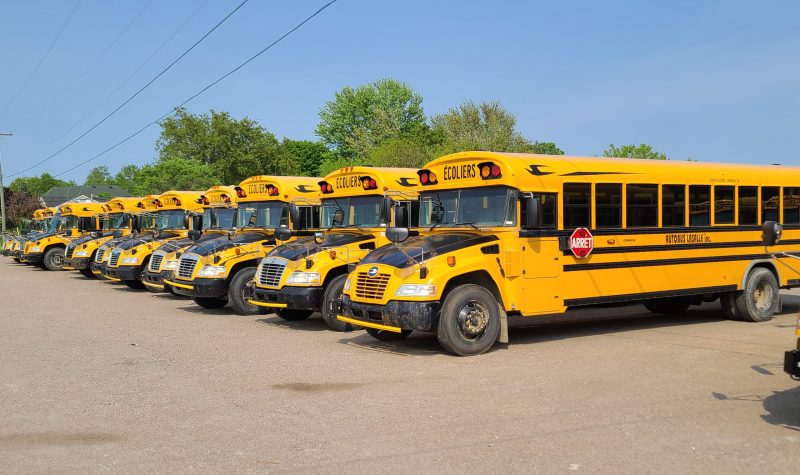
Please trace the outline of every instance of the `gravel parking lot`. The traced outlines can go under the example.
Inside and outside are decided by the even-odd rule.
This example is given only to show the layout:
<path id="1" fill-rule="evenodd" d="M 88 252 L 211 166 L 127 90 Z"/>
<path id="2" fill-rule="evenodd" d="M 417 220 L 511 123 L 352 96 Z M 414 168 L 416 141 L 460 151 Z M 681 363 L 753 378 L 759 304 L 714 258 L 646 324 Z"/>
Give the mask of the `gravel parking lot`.
<path id="1" fill-rule="evenodd" d="M 49 272 L 0 260 L 0 471 L 8 473 L 57 472 L 159 473 L 164 472 L 541 472 L 640 473 L 644 472 L 793 473 L 800 471 L 800 385 L 781 372 L 783 352 L 795 344 L 793 329 L 800 304 L 800 292 L 785 293 L 783 314 L 769 322 L 757 324 L 723 320 L 716 304 L 671 317 L 650 315 L 641 306 L 585 311 L 551 319 L 512 321 L 511 344 L 477 357 L 461 358 L 442 353 L 433 335 L 419 334 L 399 344 L 381 343 L 360 332 L 342 334 L 329 331 L 319 318 L 289 324 L 274 316 L 240 317 L 229 310 L 203 311 L 187 300 L 88 279 L 73 272 Z"/>

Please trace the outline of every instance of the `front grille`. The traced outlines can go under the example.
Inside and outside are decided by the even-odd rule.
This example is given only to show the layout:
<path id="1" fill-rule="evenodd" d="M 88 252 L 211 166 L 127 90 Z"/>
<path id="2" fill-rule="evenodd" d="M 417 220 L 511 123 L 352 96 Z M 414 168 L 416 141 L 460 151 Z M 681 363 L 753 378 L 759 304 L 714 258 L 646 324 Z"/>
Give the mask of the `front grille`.
<path id="1" fill-rule="evenodd" d="M 259 275 L 259 285 L 267 287 L 278 287 L 287 264 L 287 260 L 279 259 L 265 258 L 261 264 Z"/>
<path id="2" fill-rule="evenodd" d="M 71 259 L 74 252 L 76 246 L 73 242 L 66 246 L 65 253 L 65 259 Z"/>
<path id="3" fill-rule="evenodd" d="M 162 251 L 155 251 L 152 255 L 151 259 L 147 268 L 151 271 L 156 272 L 160 272 L 162 262 L 166 254 Z"/>
<path id="4" fill-rule="evenodd" d="M 199 256 L 192 254 L 185 254 L 179 259 L 177 275 L 181 278 L 187 279 L 191 279 L 194 273 L 195 268 L 199 260 Z"/>
<path id="5" fill-rule="evenodd" d="M 369 277 L 367 272 L 358 272 L 355 285 L 355 294 L 358 298 L 379 300 L 382 299 L 391 275 L 383 273 L 377 274 L 373 277 Z"/>
<path id="6" fill-rule="evenodd" d="M 111 267 L 117 267 L 118 265 L 119 259 L 122 253 L 122 250 L 118 249 L 114 248 L 116 249 L 113 249 L 110 255 L 108 265 Z"/>
<path id="7" fill-rule="evenodd" d="M 107 248 L 101 248 L 97 251 L 96 255 L 95 262 L 100 263 L 102 263 L 104 257 L 107 250 Z"/>

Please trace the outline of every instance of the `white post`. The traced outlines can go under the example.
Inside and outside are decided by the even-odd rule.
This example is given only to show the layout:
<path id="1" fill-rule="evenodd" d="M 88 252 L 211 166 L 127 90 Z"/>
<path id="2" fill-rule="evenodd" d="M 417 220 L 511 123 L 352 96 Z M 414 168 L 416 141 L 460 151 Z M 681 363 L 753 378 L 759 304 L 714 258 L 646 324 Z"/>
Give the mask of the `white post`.
<path id="1" fill-rule="evenodd" d="M 2 164 L 2 157 L 0 151 L 0 212 L 3 216 L 0 218 L 1 224 L 1 232 L 4 233 L 6 232 L 6 214 L 5 201 L 4 197 L 5 195 L 5 191 L 3 183 Z M 11 136 L 12 134 L 11 132 L 5 133 L 0 132 L 0 136 Z"/>

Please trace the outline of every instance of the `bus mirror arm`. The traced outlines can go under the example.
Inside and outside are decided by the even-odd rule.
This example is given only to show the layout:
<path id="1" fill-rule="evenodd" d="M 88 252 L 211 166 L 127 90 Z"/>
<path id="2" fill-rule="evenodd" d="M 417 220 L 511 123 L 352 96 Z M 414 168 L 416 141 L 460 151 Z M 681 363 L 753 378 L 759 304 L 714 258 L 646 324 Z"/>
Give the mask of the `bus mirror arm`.
<path id="1" fill-rule="evenodd" d="M 526 200 L 526 228 L 540 228 L 542 224 L 542 204 L 539 197 L 528 197 Z"/>

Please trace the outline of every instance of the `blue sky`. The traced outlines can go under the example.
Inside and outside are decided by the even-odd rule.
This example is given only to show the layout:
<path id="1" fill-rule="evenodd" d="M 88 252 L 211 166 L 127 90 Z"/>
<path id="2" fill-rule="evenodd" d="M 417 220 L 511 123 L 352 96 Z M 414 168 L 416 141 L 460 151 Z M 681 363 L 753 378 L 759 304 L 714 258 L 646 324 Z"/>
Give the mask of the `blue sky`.
<path id="1" fill-rule="evenodd" d="M 516 115 L 520 132 L 531 140 L 554 141 L 570 155 L 600 155 L 608 144 L 649 143 L 675 160 L 797 164 L 796 151 L 800 149 L 800 1 L 664 1 L 480 2 L 340 0 L 283 43 L 187 105 L 190 112 L 201 113 L 213 108 L 256 119 L 279 138 L 313 139 L 319 109 L 340 88 L 388 77 L 404 80 L 423 96 L 426 114 L 440 113 L 466 100 L 496 100 Z M 52 51 L 17 99 L 0 116 L 0 131 L 14 131 L 14 137 L 0 139 L 4 174 L 11 175 L 48 156 L 90 127 L 161 70 L 238 4 L 240 0 L 103 1 L 82 0 Z M 109 120 L 65 152 L 27 174 L 59 173 L 99 152 L 147 124 L 275 39 L 326 2 L 252 0 L 159 80 Z M 72 0 L 16 2 L 4 0 L 0 7 L 0 112 L 30 74 L 76 3 Z M 158 127 L 154 127 L 98 160 L 61 177 L 81 182 L 92 165 L 107 164 L 113 172 L 128 163 L 143 164 L 155 160 Z M 146 64 L 141 65 L 194 14 L 190 22 Z M 98 58 L 128 24 L 129 28 L 98 62 Z M 130 76 L 130 80 L 105 102 L 101 102 Z M 83 122 L 78 122 L 100 104 Z"/>

